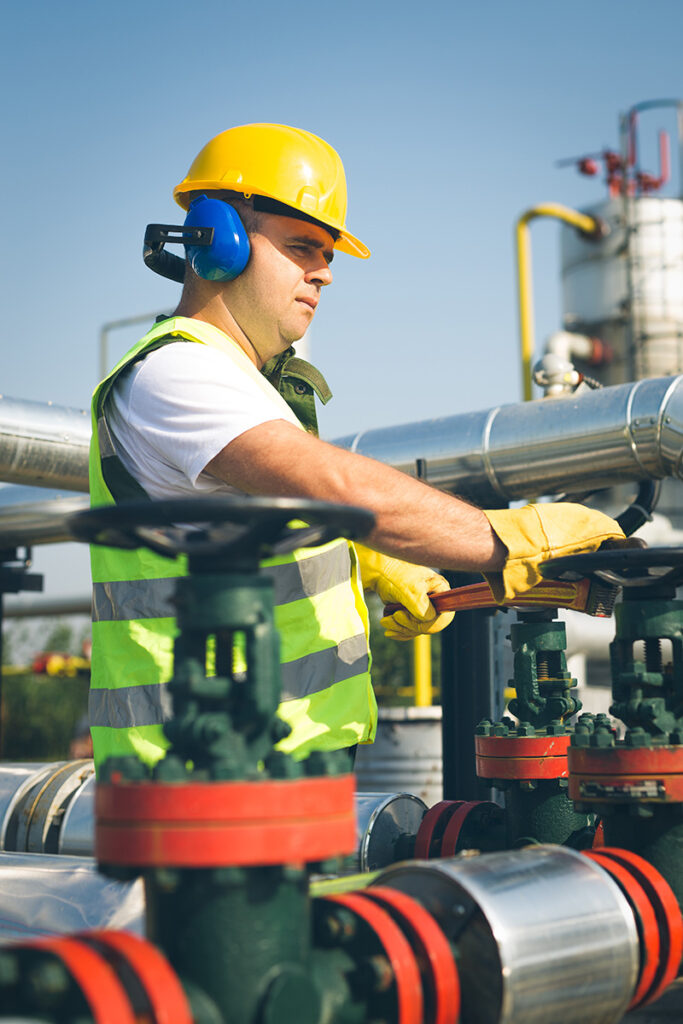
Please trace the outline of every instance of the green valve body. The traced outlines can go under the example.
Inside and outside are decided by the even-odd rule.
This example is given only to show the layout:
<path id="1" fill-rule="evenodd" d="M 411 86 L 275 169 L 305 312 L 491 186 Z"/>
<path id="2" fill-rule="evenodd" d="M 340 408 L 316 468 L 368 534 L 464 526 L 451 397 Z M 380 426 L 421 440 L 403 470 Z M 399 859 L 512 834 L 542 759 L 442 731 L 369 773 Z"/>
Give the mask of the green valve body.
<path id="1" fill-rule="evenodd" d="M 499 723 L 481 722 L 477 729 L 478 764 L 491 785 L 505 792 L 505 844 L 510 848 L 536 843 L 550 843 L 583 846 L 590 842 L 591 816 L 575 809 L 567 794 L 566 758 L 556 753 L 563 748 L 558 738 L 565 738 L 565 746 L 571 731 L 564 720 L 580 709 L 581 703 L 568 692 L 576 683 L 566 668 L 566 631 L 564 623 L 554 619 L 554 609 L 519 613 L 519 621 L 511 625 L 510 636 L 514 659 L 514 675 L 510 683 L 517 693 L 508 709 L 519 721 L 506 717 Z M 496 738 L 503 742 L 497 744 L 506 754 L 496 755 Z M 499 755 L 501 773 L 497 778 L 494 773 Z"/>
<path id="2" fill-rule="evenodd" d="M 606 845 L 632 850 L 653 864 L 667 880 L 683 908 L 683 694 L 683 601 L 675 600 L 673 589 L 654 586 L 624 590 L 624 601 L 615 607 L 616 635 L 610 647 L 613 701 L 609 711 L 627 726 L 621 740 L 614 725 L 586 717 L 573 739 L 570 760 L 572 772 L 570 787 L 579 809 L 592 811 L 601 816 Z"/>

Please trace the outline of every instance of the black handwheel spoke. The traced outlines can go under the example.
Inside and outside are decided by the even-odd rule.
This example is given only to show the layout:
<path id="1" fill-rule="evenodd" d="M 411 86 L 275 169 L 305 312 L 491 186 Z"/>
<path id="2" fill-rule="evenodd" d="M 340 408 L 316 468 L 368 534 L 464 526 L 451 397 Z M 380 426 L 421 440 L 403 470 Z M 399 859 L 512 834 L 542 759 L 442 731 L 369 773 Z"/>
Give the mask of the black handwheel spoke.
<path id="1" fill-rule="evenodd" d="M 129 549 L 143 547 L 170 558 L 183 554 L 195 560 L 219 556 L 223 561 L 233 559 L 239 562 L 290 553 L 296 548 L 319 545 L 340 537 L 352 539 L 366 536 L 374 526 L 374 516 L 366 509 L 303 499 L 224 496 L 124 503 L 87 510 L 71 516 L 68 525 L 77 539 L 88 543 Z"/>
<path id="2" fill-rule="evenodd" d="M 573 579 L 578 575 L 625 588 L 666 587 L 675 587 L 683 582 L 683 548 L 611 548 L 589 553 L 572 555 L 549 560 L 540 566 L 541 573 L 545 579 L 559 579 L 570 575 Z"/>

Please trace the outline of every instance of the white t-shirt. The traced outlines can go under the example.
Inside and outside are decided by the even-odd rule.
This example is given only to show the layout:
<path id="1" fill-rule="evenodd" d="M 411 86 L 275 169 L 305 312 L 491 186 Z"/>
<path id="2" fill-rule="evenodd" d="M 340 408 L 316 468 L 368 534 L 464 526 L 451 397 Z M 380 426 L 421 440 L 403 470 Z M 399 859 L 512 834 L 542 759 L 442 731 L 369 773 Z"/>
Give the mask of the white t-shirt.
<path id="1" fill-rule="evenodd" d="M 106 416 L 118 455 L 126 468 L 152 498 L 180 497 L 201 494 L 242 493 L 204 472 L 206 465 L 230 442 L 251 428 L 268 421 L 283 419 L 298 426 L 298 420 L 277 391 L 263 378 L 255 378 L 256 371 L 246 355 L 237 349 L 229 354 L 207 345 L 190 342 L 176 342 L 155 350 L 120 375 L 106 403 Z"/>

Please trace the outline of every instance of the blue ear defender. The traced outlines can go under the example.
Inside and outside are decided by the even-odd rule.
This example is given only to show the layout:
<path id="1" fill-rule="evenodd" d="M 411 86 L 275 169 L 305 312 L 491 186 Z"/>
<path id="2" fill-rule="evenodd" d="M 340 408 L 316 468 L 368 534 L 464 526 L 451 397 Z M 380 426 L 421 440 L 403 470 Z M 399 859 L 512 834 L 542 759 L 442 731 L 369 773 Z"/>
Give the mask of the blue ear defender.
<path id="1" fill-rule="evenodd" d="M 226 202 L 200 195 L 190 205 L 184 226 L 213 229 L 213 237 L 210 245 L 186 245 L 186 255 L 195 273 L 201 278 L 212 281 L 230 281 L 239 276 L 246 267 L 250 254 L 250 244 L 246 230 L 235 208 Z"/>

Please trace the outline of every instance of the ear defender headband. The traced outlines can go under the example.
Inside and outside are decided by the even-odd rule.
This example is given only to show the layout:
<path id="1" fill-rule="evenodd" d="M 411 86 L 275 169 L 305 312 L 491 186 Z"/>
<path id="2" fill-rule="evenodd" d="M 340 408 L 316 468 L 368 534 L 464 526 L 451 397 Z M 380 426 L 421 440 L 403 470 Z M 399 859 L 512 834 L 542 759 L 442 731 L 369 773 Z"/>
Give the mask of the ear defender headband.
<path id="1" fill-rule="evenodd" d="M 185 269 L 185 260 L 164 251 L 164 246 L 169 243 L 185 244 L 187 258 L 196 274 L 205 280 L 220 281 L 231 281 L 240 275 L 247 265 L 250 254 L 250 244 L 246 230 L 235 208 L 225 201 L 200 195 L 191 203 L 183 226 L 149 224 L 146 230 L 143 251 L 143 260 L 148 267 L 160 275 L 182 283 L 184 279 Z"/>

